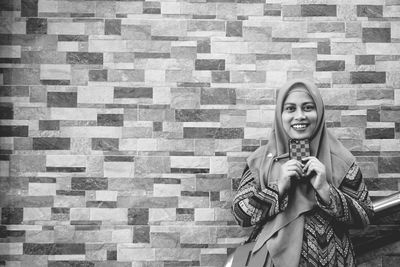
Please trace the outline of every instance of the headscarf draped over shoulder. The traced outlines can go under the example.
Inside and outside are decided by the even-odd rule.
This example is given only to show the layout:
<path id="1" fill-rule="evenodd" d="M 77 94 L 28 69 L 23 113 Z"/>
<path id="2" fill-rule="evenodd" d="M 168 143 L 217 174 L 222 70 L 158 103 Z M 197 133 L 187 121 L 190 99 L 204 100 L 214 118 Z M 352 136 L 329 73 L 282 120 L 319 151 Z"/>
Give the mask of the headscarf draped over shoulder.
<path id="1" fill-rule="evenodd" d="M 325 125 L 325 110 L 323 101 L 320 93 L 316 85 L 312 81 L 301 79 L 289 81 L 278 92 L 275 113 L 274 123 L 269 136 L 268 144 L 259 148 L 247 159 L 247 163 L 252 173 L 258 178 L 262 188 L 263 188 L 270 182 L 279 178 L 276 171 L 272 176 L 270 172 L 279 159 L 284 159 L 289 157 L 289 148 L 288 143 L 290 138 L 286 133 L 283 127 L 281 116 L 285 99 L 293 87 L 303 87 L 311 97 L 316 105 L 317 117 L 316 127 L 310 139 L 310 145 L 311 155 L 316 157 L 326 166 L 326 171 L 327 181 L 334 186 L 338 187 L 354 162 L 355 158 L 328 130 Z M 294 266 L 298 266 L 298 261 L 293 259 L 299 259 L 301 248 L 302 236 L 304 225 L 304 213 L 312 209 L 315 205 L 315 193 L 310 183 L 297 183 L 295 189 L 290 191 L 289 196 L 289 201 L 286 209 L 275 216 L 273 219 L 266 222 L 258 238 L 253 251 L 255 253 L 262 248 L 267 249 L 272 258 L 275 267 L 283 266 L 287 267 Z"/>

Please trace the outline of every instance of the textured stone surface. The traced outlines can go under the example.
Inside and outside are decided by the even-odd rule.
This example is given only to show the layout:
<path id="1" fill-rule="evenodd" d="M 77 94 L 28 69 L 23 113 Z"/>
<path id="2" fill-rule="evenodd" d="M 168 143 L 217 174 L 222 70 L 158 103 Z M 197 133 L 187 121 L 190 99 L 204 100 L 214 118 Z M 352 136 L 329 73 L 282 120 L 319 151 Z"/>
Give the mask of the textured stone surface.
<path id="1" fill-rule="evenodd" d="M 330 61 L 317 61 L 316 64 L 316 70 L 319 71 L 344 71 L 345 69 L 345 61 L 336 61 L 332 60 Z"/>
<path id="2" fill-rule="evenodd" d="M 198 70 L 224 70 L 225 68 L 225 62 L 224 60 L 212 59 L 208 60 L 204 59 L 199 59 L 195 61 L 195 69 Z"/>
<path id="3" fill-rule="evenodd" d="M 379 5 L 357 5 L 357 16 L 362 17 L 377 18 L 381 18 L 383 15 L 383 6 Z"/>
<path id="4" fill-rule="evenodd" d="M 47 19 L 39 18 L 28 18 L 26 24 L 26 33 L 29 34 L 46 34 L 47 32 Z"/>
<path id="5" fill-rule="evenodd" d="M 47 103 L 48 107 L 76 107 L 77 105 L 77 93 L 71 92 L 48 92 L 47 97 Z"/>
<path id="6" fill-rule="evenodd" d="M 236 102 L 236 97 L 235 90 L 227 88 L 202 88 L 201 93 L 201 104 L 207 105 L 208 104 L 235 104 Z"/>
<path id="7" fill-rule="evenodd" d="M 386 43 L 391 41 L 391 32 L 390 28 L 363 28 L 362 34 L 362 38 L 363 42 L 382 43 Z"/>
<path id="8" fill-rule="evenodd" d="M 354 84 L 373 83 L 385 83 L 386 81 L 386 73 L 384 72 L 371 72 L 365 71 L 367 72 L 352 72 L 350 73 L 351 83 Z"/>
<path id="9" fill-rule="evenodd" d="M 311 4 L 307 5 L 301 5 L 301 16 L 307 17 L 312 16 L 336 16 L 337 12 L 337 6 L 335 5 L 312 4 Z"/>
<path id="10" fill-rule="evenodd" d="M 230 204 L 245 164 L 245 158 L 267 140 L 273 120 L 276 90 L 289 79 L 296 77 L 315 79 L 326 104 L 327 126 L 356 156 L 372 196 L 382 196 L 399 189 L 400 125 L 399 19 L 398 0 L 343 1 L 282 1 L 242 0 L 179 1 L 1 0 L 2 14 L 0 32 L 0 193 L 1 219 L 0 266 L 35 266 L 154 267 L 222 266 L 227 254 L 249 234 L 250 229 L 242 229 L 236 225 L 230 211 Z M 378 258 L 372 265 L 390 264 L 398 258 Z M 370 266 L 364 260 L 360 266 Z"/>

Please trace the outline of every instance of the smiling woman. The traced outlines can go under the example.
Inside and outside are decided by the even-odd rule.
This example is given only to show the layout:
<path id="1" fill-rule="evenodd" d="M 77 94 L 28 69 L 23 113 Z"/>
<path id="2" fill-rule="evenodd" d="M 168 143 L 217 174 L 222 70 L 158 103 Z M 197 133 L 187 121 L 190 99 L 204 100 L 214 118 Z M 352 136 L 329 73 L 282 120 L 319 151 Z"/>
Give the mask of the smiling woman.
<path id="1" fill-rule="evenodd" d="M 320 94 L 315 84 L 306 80 L 296 80 L 288 83 L 279 91 L 275 111 L 275 119 L 268 143 L 257 150 L 247 159 L 247 165 L 242 175 L 242 179 L 233 201 L 233 214 L 239 224 L 244 227 L 257 226 L 248 241 L 255 241 L 250 256 L 245 265 L 253 267 L 266 266 L 292 267 L 299 266 L 355 266 L 355 256 L 348 232 L 349 228 L 367 226 L 373 213 L 371 202 L 359 168 L 354 157 L 326 128 L 324 116 L 324 105 Z M 239 267 L 234 258 L 232 266 Z"/>
<path id="2" fill-rule="evenodd" d="M 315 107 L 315 103 L 305 88 L 300 85 L 295 85 L 288 95 L 284 103 L 282 113 L 282 117 L 283 127 L 285 131 L 291 138 L 296 139 L 301 139 L 310 138 L 316 126 L 317 118 L 317 112 Z"/>

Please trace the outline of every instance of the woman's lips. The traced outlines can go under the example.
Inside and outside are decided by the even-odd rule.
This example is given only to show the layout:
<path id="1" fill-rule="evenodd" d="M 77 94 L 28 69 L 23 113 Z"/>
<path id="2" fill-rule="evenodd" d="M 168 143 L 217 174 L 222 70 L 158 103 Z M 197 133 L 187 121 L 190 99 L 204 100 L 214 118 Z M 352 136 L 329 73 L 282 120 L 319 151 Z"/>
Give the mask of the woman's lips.
<path id="1" fill-rule="evenodd" d="M 307 128 L 308 126 L 308 124 L 292 124 L 294 125 L 290 126 L 296 130 L 303 130 Z"/>

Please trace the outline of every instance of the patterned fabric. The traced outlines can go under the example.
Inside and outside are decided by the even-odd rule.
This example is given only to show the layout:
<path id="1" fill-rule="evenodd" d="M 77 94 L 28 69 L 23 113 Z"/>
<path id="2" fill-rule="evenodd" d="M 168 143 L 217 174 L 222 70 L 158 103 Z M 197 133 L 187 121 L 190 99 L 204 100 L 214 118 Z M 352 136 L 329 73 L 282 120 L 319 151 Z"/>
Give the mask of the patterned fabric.
<path id="1" fill-rule="evenodd" d="M 355 257 L 353 247 L 349 238 L 348 228 L 358 228 L 366 226 L 373 214 L 371 202 L 358 165 L 354 164 L 349 171 L 338 189 L 331 185 L 330 190 L 330 203 L 326 203 L 316 194 L 317 207 L 305 214 L 305 222 L 302 247 L 299 266 L 313 267 L 338 266 L 355 266 Z M 233 213 L 238 223 L 244 227 L 252 225 L 259 225 L 285 209 L 284 202 L 288 199 L 283 200 L 279 199 L 278 192 L 272 185 L 263 193 L 255 181 L 248 168 L 246 168 L 243 174 L 243 178 L 233 202 Z"/>
<path id="2" fill-rule="evenodd" d="M 290 158 L 293 159 L 300 161 L 305 157 L 311 156 L 310 155 L 310 147 L 309 140 L 307 139 L 298 140 L 296 139 L 291 139 L 289 142 Z"/>
<path id="3" fill-rule="evenodd" d="M 244 170 L 239 188 L 240 193 L 236 194 L 234 199 L 233 214 L 240 225 L 247 227 L 255 225 L 263 220 L 263 219 L 272 217 L 279 212 L 285 209 L 288 200 L 287 196 L 281 199 L 279 197 L 277 184 L 270 184 L 263 190 L 259 189 L 258 183 L 255 180 L 248 166 L 246 166 L 245 170 Z"/>

